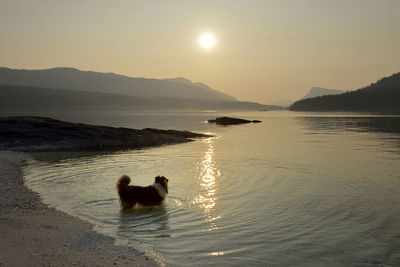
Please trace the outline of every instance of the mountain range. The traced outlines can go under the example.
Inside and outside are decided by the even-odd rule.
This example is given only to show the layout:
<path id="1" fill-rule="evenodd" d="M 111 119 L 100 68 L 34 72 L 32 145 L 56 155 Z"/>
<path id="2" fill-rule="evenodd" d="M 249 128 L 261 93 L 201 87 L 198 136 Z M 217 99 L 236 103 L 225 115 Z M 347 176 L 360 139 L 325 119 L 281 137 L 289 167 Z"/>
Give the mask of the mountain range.
<path id="1" fill-rule="evenodd" d="M 341 111 L 348 112 L 365 112 L 400 113 L 400 72 L 387 77 L 385 77 L 366 87 L 357 90 L 344 93 L 337 95 L 328 95 L 300 100 L 291 105 L 289 109 L 293 111 L 332 111 L 337 112 Z"/>
<path id="2" fill-rule="evenodd" d="M 89 71 L 83 71 L 73 68 L 56 68 L 40 70 L 34 70 L 12 69 L 11 68 L 0 68 L 0 84 L 18 85 L 60 89 L 66 89 L 95 92 L 123 94 L 130 96 L 151 98 L 152 97 L 163 97 L 186 98 L 221 101 L 237 101 L 234 97 L 211 88 L 205 84 L 199 83 L 193 83 L 189 80 L 183 78 L 161 79 L 135 78 L 113 73 L 104 73 Z"/>
<path id="3" fill-rule="evenodd" d="M 282 107 L 267 105 L 251 102 L 237 101 L 234 97 L 213 89 L 203 83 L 194 83 L 187 79 L 183 78 L 157 79 L 134 78 L 112 73 L 103 73 L 88 71 L 82 71 L 71 68 L 57 68 L 42 70 L 21 70 L 5 68 L 0 68 L 0 111 L 4 113 L 11 112 L 26 112 L 66 111 L 71 110 L 77 111 L 120 110 L 233 110 L 273 110 L 282 109 Z"/>
<path id="4" fill-rule="evenodd" d="M 119 94 L 92 92 L 63 89 L 52 89 L 39 87 L 12 85 L 0 85 L 0 112 L 5 113 L 10 112 L 15 113 L 19 113 L 63 111 L 123 111 L 173 110 L 177 111 L 188 110 L 278 110 L 282 107 L 265 105 L 253 102 L 233 101 L 211 101 L 199 99 L 164 97 L 156 97 L 152 98 L 136 97 Z"/>

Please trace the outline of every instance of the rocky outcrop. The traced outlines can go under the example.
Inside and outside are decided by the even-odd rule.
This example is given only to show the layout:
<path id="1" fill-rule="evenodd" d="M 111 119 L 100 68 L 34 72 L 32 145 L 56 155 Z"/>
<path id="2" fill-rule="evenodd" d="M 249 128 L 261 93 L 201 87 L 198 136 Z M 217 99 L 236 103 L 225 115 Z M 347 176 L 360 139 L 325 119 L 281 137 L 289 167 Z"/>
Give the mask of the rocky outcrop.
<path id="1" fill-rule="evenodd" d="M 69 151 L 102 150 L 137 149 L 147 147 L 188 142 L 195 138 L 209 137 L 206 135 L 184 131 L 149 129 L 138 130 L 126 128 L 118 128 L 102 126 L 96 126 L 78 123 L 66 122 L 44 117 L 9 117 L 5 118 L 0 118 L 0 150 L 21 151 Z"/>
<path id="2" fill-rule="evenodd" d="M 220 118 L 212 119 L 208 120 L 209 123 L 215 123 L 218 125 L 233 125 L 251 123 L 259 123 L 262 121 L 256 120 L 249 120 L 237 118 L 225 117 L 218 117 Z"/>

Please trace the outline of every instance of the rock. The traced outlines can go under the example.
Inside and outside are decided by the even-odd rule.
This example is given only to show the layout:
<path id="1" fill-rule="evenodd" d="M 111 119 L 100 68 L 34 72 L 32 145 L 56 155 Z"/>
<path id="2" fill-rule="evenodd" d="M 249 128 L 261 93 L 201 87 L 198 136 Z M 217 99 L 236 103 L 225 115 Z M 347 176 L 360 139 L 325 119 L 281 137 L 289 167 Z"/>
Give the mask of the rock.
<path id="1" fill-rule="evenodd" d="M 79 123 L 66 122 L 44 117 L 33 117 L 26 116 L 22 117 L 16 117 L 0 118 L 0 150 L 23 151 L 75 151 L 137 149 L 147 147 L 188 142 L 195 138 L 210 137 L 207 135 L 185 131 L 165 130 L 151 129 L 138 130 L 126 128 L 120 128 L 101 126 L 96 126 Z"/>
<path id="2" fill-rule="evenodd" d="M 233 125 L 251 123 L 261 123 L 261 121 L 259 120 L 252 120 L 254 121 L 244 119 L 227 117 L 218 117 L 220 118 L 212 119 L 208 120 L 209 123 L 215 123 L 218 125 Z"/>

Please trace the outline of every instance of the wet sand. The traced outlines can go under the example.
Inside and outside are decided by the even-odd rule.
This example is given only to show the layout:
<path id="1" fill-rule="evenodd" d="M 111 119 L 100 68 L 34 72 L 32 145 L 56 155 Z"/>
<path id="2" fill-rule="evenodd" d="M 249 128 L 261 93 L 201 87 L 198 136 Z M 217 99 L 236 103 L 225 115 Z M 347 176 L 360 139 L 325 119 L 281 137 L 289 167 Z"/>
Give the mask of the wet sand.
<path id="1" fill-rule="evenodd" d="M 7 266 L 159 266 L 154 261 L 140 252 L 130 248 L 115 245 L 113 239 L 102 235 L 93 230 L 93 225 L 49 207 L 41 202 L 38 194 L 26 188 L 23 184 L 23 175 L 22 168 L 28 156 L 24 153 L 0 151 L 0 266 Z"/>

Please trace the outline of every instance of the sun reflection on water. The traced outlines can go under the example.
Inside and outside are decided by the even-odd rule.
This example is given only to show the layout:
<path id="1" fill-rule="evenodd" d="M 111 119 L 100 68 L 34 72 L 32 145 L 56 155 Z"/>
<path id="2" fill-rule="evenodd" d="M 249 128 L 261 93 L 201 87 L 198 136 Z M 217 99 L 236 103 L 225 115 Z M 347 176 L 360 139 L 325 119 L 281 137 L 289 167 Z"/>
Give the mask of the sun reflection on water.
<path id="1" fill-rule="evenodd" d="M 202 160 L 198 163 L 197 168 L 199 171 L 199 178 L 200 182 L 201 190 L 200 194 L 193 199 L 192 204 L 197 205 L 202 208 L 205 215 L 205 219 L 210 225 L 207 231 L 210 231 L 218 229 L 216 221 L 222 217 L 214 214 L 214 208 L 216 204 L 217 198 L 216 196 L 217 188 L 216 178 L 221 175 L 220 171 L 217 169 L 214 158 L 214 143 L 215 137 L 203 140 L 208 144 L 208 149 L 205 154 Z"/>

